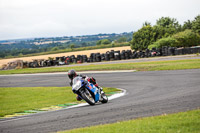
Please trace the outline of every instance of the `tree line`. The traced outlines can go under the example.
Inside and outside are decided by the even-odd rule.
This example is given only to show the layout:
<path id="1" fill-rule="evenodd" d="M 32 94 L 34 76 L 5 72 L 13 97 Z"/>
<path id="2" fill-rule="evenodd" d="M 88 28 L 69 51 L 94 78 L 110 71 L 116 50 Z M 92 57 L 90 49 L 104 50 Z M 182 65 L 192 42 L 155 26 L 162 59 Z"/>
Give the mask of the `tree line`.
<path id="1" fill-rule="evenodd" d="M 164 47 L 162 46 L 177 47 L 188 47 L 200 45 L 200 15 L 198 15 L 191 21 L 192 20 L 185 21 L 183 25 L 179 24 L 179 22 L 174 18 L 166 17 L 162 17 L 157 20 L 155 25 L 152 26 L 149 22 L 145 22 L 142 27 L 142 28 L 138 30 L 139 31 L 133 33 L 133 37 L 130 43 L 131 43 L 131 48 L 137 51 L 137 50 L 141 51 L 146 49 L 159 48 Z"/>

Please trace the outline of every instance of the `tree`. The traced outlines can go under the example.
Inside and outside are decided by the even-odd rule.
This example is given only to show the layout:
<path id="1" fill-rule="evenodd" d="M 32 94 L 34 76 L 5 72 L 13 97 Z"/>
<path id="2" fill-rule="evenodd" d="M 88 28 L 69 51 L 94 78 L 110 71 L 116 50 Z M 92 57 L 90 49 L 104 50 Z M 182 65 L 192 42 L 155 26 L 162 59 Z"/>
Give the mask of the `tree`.
<path id="1" fill-rule="evenodd" d="M 111 42 L 111 41 L 107 39 L 103 39 L 98 41 L 97 40 L 96 45 L 100 45 L 103 44 L 104 45 L 112 43 Z"/>
<path id="2" fill-rule="evenodd" d="M 23 54 L 21 53 L 18 54 L 19 57 L 23 57 Z"/>
<path id="3" fill-rule="evenodd" d="M 159 39 L 164 38 L 162 37 L 166 37 L 169 35 L 167 34 L 166 33 L 166 29 L 164 27 L 155 25 L 154 27 L 153 25 L 152 33 L 153 31 L 152 35 L 153 33 L 153 39 L 152 37 L 153 41 L 154 42 L 155 42 Z"/>
<path id="4" fill-rule="evenodd" d="M 86 47 L 88 45 L 86 44 L 88 43 L 85 42 L 81 43 L 82 48 L 83 47 Z"/>
<path id="5" fill-rule="evenodd" d="M 154 35 L 154 40 L 155 40 L 159 39 L 163 37 L 167 37 L 172 35 L 180 31 L 181 31 L 181 26 L 175 18 L 165 17 L 161 17 L 163 18 L 158 19 L 155 26 L 154 27 L 154 34 L 157 34 L 158 39 L 157 37 L 156 39 Z"/>
<path id="6" fill-rule="evenodd" d="M 189 19 L 188 21 L 185 21 L 183 26 L 182 29 L 183 31 L 187 29 L 192 29 L 192 23 Z"/>
<path id="7" fill-rule="evenodd" d="M 106 44 L 110 44 L 111 42 L 111 41 L 107 39 L 103 39 L 102 41 L 101 39 L 101 44 L 106 45 Z"/>
<path id="8" fill-rule="evenodd" d="M 143 50 L 147 48 L 149 44 L 150 45 L 153 41 L 152 39 L 153 37 L 153 31 L 152 33 L 153 28 L 149 25 L 145 26 L 144 26 L 139 30 L 133 34 L 133 38 L 131 42 L 131 49 L 138 50 Z"/>
<path id="9" fill-rule="evenodd" d="M 180 31 L 181 31 L 181 26 L 176 19 L 168 17 L 163 17 L 159 19 L 158 19 L 155 26 L 154 24 L 153 28 L 150 23 L 146 22 L 144 23 L 142 28 L 133 34 L 133 38 L 131 42 L 131 48 L 137 50 L 142 50 L 146 49 L 149 45 L 153 44 L 154 46 L 160 47 L 169 45 L 173 43 L 174 45 L 174 39 L 172 38 L 167 38 Z M 161 39 L 159 42 L 157 42 L 160 39 Z M 154 42 L 156 42 L 158 43 L 156 43 L 154 44 Z M 161 38 L 166 38 L 164 39 Z"/>
<path id="10" fill-rule="evenodd" d="M 161 17 L 163 18 L 158 19 L 156 23 L 156 25 L 161 26 L 167 28 L 173 27 L 177 29 L 181 27 L 180 26 L 178 22 L 175 18 L 165 17 Z"/>
<path id="11" fill-rule="evenodd" d="M 192 23 L 192 30 L 198 33 L 199 35 L 200 33 L 200 16 L 199 14 L 196 18 L 195 16 L 195 19 Z"/>
<path id="12" fill-rule="evenodd" d="M 151 23 L 147 21 L 146 20 L 144 24 L 143 22 L 143 26 L 147 26 L 150 25 L 151 27 Z"/>
<path id="13" fill-rule="evenodd" d="M 72 50 L 75 48 L 75 44 L 70 44 L 71 51 Z"/>
<path id="14" fill-rule="evenodd" d="M 100 40 L 96 42 L 96 45 L 101 45 L 101 40 Z"/>
<path id="15" fill-rule="evenodd" d="M 50 50 L 52 51 L 56 51 L 60 48 L 57 47 L 54 47 Z"/>
<path id="16" fill-rule="evenodd" d="M 117 41 L 118 43 L 127 42 L 127 38 L 125 37 L 120 37 Z"/>

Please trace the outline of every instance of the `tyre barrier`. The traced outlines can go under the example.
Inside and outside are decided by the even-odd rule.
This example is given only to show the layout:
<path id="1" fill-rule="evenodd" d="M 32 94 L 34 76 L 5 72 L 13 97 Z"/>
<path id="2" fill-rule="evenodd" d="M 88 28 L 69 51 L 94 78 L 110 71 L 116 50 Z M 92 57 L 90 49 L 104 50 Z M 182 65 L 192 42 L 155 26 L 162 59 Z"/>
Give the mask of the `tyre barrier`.
<path id="1" fill-rule="evenodd" d="M 176 55 L 193 54 L 200 53 L 200 46 L 193 47 L 187 48 L 166 47 L 166 46 L 159 49 L 155 48 L 152 48 L 152 50 L 147 49 L 143 51 L 137 51 L 125 50 L 119 51 L 121 50 L 116 51 L 112 50 L 105 53 L 99 54 L 101 53 L 91 53 L 89 57 L 86 56 L 88 55 L 76 55 L 78 56 L 73 55 L 65 57 L 65 56 L 60 57 L 56 57 L 54 61 L 53 59 L 47 60 L 34 60 L 31 62 L 26 63 L 27 65 L 25 66 L 33 68 L 40 67 L 54 66 L 59 65 L 68 65 L 71 63 L 82 63 L 97 62 L 106 61 L 121 60 L 134 59 L 141 58 L 145 58 L 159 56 L 171 56 Z"/>

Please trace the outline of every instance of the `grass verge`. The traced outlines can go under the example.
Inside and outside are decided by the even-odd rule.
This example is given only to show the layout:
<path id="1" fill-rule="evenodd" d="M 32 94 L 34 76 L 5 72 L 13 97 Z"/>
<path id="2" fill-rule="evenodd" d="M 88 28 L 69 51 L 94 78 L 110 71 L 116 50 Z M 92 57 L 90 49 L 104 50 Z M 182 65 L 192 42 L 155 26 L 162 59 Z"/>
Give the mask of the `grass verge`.
<path id="1" fill-rule="evenodd" d="M 113 64 L 109 64 L 95 65 L 95 64 L 83 66 L 77 66 L 69 67 L 71 66 L 65 67 L 54 67 L 36 68 L 17 69 L 15 70 L 6 70 L 0 71 L 0 75 L 13 74 L 20 74 L 37 73 L 41 73 L 60 72 L 66 72 L 71 69 L 75 69 L 77 71 L 84 71 L 99 70 L 97 71 L 104 70 L 130 70 L 145 71 L 149 71 L 168 70 L 172 70 L 191 69 L 199 69 L 200 67 L 200 59 L 190 59 L 186 60 L 182 60 L 164 61 L 156 61 L 146 62 L 128 63 Z"/>
<path id="2" fill-rule="evenodd" d="M 200 109 L 186 112 L 182 112 L 174 114 L 165 115 L 152 117 L 142 118 L 138 118 L 140 119 L 126 121 L 114 123 L 115 124 L 108 124 L 95 126 L 77 129 L 61 132 L 64 133 L 113 133 L 199 133 L 200 131 Z"/>
<path id="3" fill-rule="evenodd" d="M 30 110 L 39 109 L 44 107 L 48 107 L 53 105 L 69 103 L 77 102 L 76 97 L 76 95 L 71 91 L 71 87 L 5 87 L 1 87 L 0 90 L 0 117 L 1 117 L 15 113 L 19 113 L 24 111 L 26 110 Z M 119 91 L 118 89 L 114 88 L 106 88 L 105 86 L 104 90 L 106 93 L 110 92 Z"/>

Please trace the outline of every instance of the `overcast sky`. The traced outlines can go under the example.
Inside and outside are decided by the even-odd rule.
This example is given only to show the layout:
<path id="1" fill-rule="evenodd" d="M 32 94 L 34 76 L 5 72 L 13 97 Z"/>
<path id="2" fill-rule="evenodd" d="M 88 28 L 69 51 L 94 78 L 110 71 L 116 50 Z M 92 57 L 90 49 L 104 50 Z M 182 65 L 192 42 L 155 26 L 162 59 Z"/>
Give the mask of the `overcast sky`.
<path id="1" fill-rule="evenodd" d="M 141 28 L 143 23 L 147 21 L 154 25 L 157 19 L 163 17 L 161 16 L 176 18 L 182 25 L 184 21 L 193 20 L 195 16 L 200 15 L 200 0 L 0 0 L 0 40 L 9 39 L 29 38 L 40 37 L 56 37 L 67 36 L 88 35 L 102 33 L 118 33 L 136 31 Z"/>

